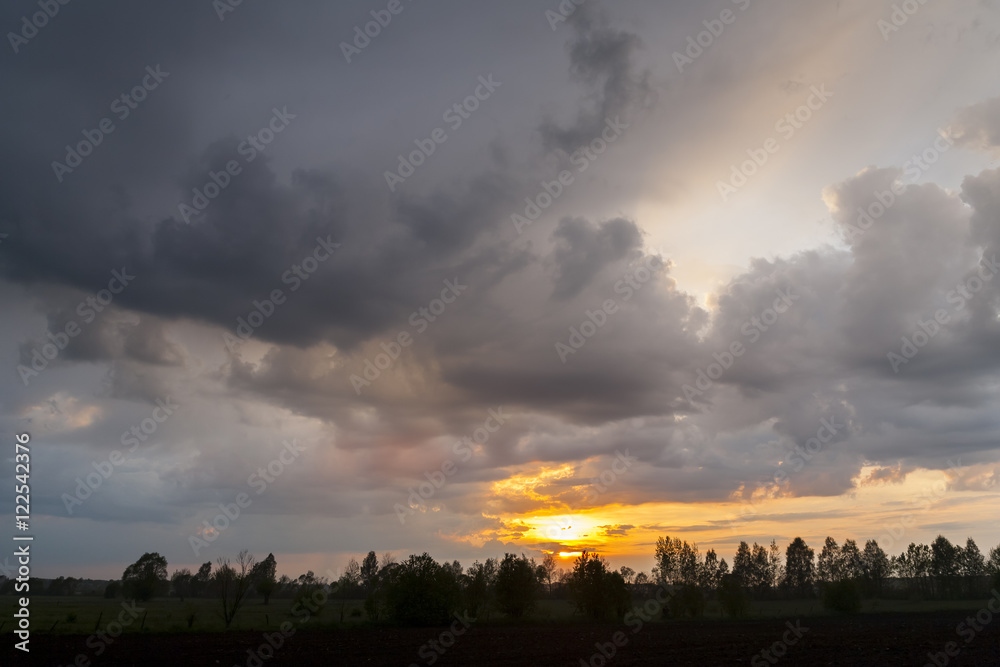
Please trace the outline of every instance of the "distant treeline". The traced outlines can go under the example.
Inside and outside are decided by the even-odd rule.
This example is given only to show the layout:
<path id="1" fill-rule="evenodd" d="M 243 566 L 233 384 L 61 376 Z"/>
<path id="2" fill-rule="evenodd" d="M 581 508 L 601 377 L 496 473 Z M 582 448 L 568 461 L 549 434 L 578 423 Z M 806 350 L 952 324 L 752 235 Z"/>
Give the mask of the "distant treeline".
<path id="1" fill-rule="evenodd" d="M 583 615 L 594 619 L 623 617 L 636 601 L 656 599 L 663 616 L 701 616 L 707 600 L 718 600 L 724 612 L 737 618 L 745 613 L 750 600 L 821 597 L 828 608 L 845 613 L 858 612 L 863 597 L 935 599 L 986 598 L 1000 583 L 1000 545 L 984 556 L 971 537 L 962 547 L 939 535 L 930 545 L 911 543 L 905 551 L 891 557 L 872 539 L 861 548 L 850 538 L 841 545 L 828 536 L 818 554 L 800 538 L 793 539 L 782 552 L 775 540 L 768 545 L 740 543 L 731 566 L 712 549 L 703 555 L 696 544 L 667 536 L 657 539 L 651 575 L 624 566 L 614 571 L 603 556 L 584 551 L 570 569 L 561 569 L 551 553 L 540 560 L 508 553 L 501 559 L 490 558 L 465 568 L 457 561 L 439 563 L 426 553 L 399 562 L 390 554 L 369 553 L 359 561 L 352 558 L 335 582 L 308 572 L 294 579 L 276 575 L 277 563 L 272 553 L 258 563 L 245 551 L 233 564 L 226 558 L 204 563 L 196 572 L 180 568 L 168 580 L 166 558 L 149 552 L 125 570 L 121 580 L 103 583 L 62 577 L 54 580 L 29 580 L 32 595 L 98 594 L 141 600 L 159 597 L 220 599 L 228 625 L 245 600 L 257 595 L 267 604 L 271 598 L 293 599 L 314 613 L 330 600 L 363 600 L 368 621 L 410 624 L 443 623 L 461 613 L 488 619 L 494 614 L 517 618 L 530 614 L 540 597 L 569 599 Z M 15 581 L 0 577 L 0 594 L 15 594 Z"/>

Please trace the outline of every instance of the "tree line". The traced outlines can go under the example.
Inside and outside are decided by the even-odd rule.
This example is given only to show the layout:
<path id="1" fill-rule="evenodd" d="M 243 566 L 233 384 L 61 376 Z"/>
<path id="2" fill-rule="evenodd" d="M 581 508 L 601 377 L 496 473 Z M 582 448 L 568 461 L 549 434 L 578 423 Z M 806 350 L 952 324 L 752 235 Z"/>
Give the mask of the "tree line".
<path id="1" fill-rule="evenodd" d="M 852 538 L 840 543 L 828 536 L 818 554 L 800 537 L 794 538 L 782 551 L 773 539 L 769 545 L 739 543 L 731 566 L 712 549 L 702 554 L 696 544 L 667 536 L 657 539 L 651 575 L 624 566 L 615 571 L 603 556 L 585 550 L 568 570 L 559 568 L 555 555 L 547 554 L 541 560 L 509 553 L 464 567 L 457 561 L 439 563 L 425 552 L 398 563 L 393 555 L 370 552 L 360 560 L 352 558 L 335 582 L 308 572 L 295 579 L 277 575 L 277 563 L 273 553 L 258 562 L 248 551 L 202 564 L 196 572 L 179 568 L 168 579 L 166 558 L 157 553 L 145 553 L 106 588 L 103 595 L 145 601 L 155 597 L 212 598 L 218 601 L 218 611 L 228 629 L 247 600 L 258 595 L 266 606 L 273 597 L 288 598 L 320 615 L 329 600 L 362 600 L 367 621 L 403 624 L 442 624 L 460 613 L 487 620 L 494 614 L 516 619 L 529 615 L 542 597 L 568 599 L 582 615 L 593 619 L 622 618 L 637 600 L 648 600 L 661 589 L 670 592 L 662 611 L 665 616 L 701 616 L 707 600 L 718 599 L 725 614 L 743 616 L 751 599 L 821 597 L 828 608 L 847 613 L 859 611 L 862 597 L 913 596 L 946 598 L 986 596 L 989 586 L 1000 586 L 1000 545 L 984 556 L 971 537 L 962 547 L 939 535 L 930 545 L 912 543 L 901 554 L 890 556 L 872 539 L 861 548 Z M 62 578 L 50 582 L 48 594 L 72 594 L 75 580 Z M 0 594 L 13 583 L 0 577 Z"/>
<path id="2" fill-rule="evenodd" d="M 690 603 L 686 613 L 698 616 L 701 602 L 707 596 L 716 595 L 730 613 L 739 616 L 749 599 L 822 597 L 828 607 L 838 611 L 851 612 L 859 610 L 862 597 L 893 596 L 915 596 L 941 598 L 973 597 L 986 594 L 990 585 L 1000 586 L 1000 546 L 994 547 L 986 558 L 970 536 L 964 546 L 954 544 L 941 534 L 930 545 L 911 543 L 901 554 L 890 556 L 873 540 L 868 540 L 862 549 L 852 538 L 840 545 L 833 537 L 827 537 L 818 555 L 801 537 L 794 538 L 782 552 L 774 539 L 768 546 L 741 541 L 733 558 L 732 568 L 711 549 L 702 557 L 697 545 L 666 536 L 656 542 L 653 580 L 660 585 L 680 588 Z"/>

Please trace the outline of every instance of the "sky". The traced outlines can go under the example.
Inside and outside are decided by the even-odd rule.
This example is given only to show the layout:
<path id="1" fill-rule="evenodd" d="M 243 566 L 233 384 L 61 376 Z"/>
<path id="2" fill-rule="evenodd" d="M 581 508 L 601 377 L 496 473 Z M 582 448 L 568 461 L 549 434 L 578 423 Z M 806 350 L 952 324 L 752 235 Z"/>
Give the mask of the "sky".
<path id="1" fill-rule="evenodd" d="M 738 543 L 876 539 L 891 554 L 940 534 L 987 549 L 1000 543 L 1000 264 L 1000 3 L 776 0 L 421 2 L 69 2 L 45 15 L 40 3 L 17 0 L 0 8 L 3 29 L 0 192 L 0 436 L 6 444 L 0 498 L 13 527 L 16 437 L 29 433 L 33 575 L 112 578 L 147 550 L 164 554 L 173 570 L 249 550 L 277 556 L 279 574 L 338 574 L 350 558 L 369 552 L 422 553 L 467 564 L 509 552 L 570 558 L 585 549 L 648 573 L 657 536 L 681 537 L 730 560 Z"/>

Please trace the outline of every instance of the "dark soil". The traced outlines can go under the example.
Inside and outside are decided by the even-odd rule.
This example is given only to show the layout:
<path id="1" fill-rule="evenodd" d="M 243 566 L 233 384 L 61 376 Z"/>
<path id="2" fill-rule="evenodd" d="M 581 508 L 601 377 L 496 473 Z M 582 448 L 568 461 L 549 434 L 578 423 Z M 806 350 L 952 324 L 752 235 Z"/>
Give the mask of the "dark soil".
<path id="1" fill-rule="evenodd" d="M 955 629 L 969 614 L 961 612 L 934 613 L 865 615 L 851 618 L 802 618 L 800 638 L 784 652 L 778 645 L 769 662 L 760 652 L 781 641 L 788 628 L 785 621 L 700 621 L 635 625 L 571 625 L 473 626 L 452 643 L 440 634 L 447 629 L 354 629 L 296 632 L 264 662 L 252 659 L 248 650 L 258 650 L 266 642 L 262 632 L 240 632 L 225 634 L 126 634 L 110 644 L 99 658 L 87 646 L 88 636 L 61 635 L 32 637 L 30 659 L 13 648 L 13 636 L 7 633 L 0 654 L 0 665 L 71 665 L 81 652 L 95 665 L 164 665 L 193 667 L 222 665 L 357 666 L 465 665 L 481 667 L 508 665 L 578 667 L 585 665 L 601 666 L 748 665 L 930 665 L 929 652 L 936 655 L 938 665 L 1000 665 L 1000 614 L 967 642 Z M 615 633 L 620 631 L 619 642 L 626 641 L 605 664 L 597 643 L 610 654 Z M 429 645 L 432 640 L 451 645 L 440 653 Z M 949 641 L 960 651 L 952 658 L 944 653 Z"/>

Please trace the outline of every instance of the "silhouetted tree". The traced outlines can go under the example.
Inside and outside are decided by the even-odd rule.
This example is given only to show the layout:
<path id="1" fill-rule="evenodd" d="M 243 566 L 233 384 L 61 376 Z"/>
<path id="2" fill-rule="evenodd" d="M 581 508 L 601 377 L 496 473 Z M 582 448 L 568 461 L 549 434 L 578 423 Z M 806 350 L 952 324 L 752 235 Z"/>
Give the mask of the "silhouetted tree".
<path id="1" fill-rule="evenodd" d="M 489 609 L 493 603 L 498 569 L 497 559 L 488 558 L 484 563 L 475 562 L 468 569 L 466 576 L 465 598 L 467 611 L 474 617 L 479 617 L 484 613 L 488 614 Z"/>
<path id="2" fill-rule="evenodd" d="M 967 538 L 966 546 L 962 549 L 960 567 L 960 575 L 971 577 L 982 576 L 987 573 L 986 564 L 985 560 L 975 541 L 971 536 Z"/>
<path id="3" fill-rule="evenodd" d="M 1000 544 L 990 550 L 988 558 L 986 563 L 987 573 L 993 575 L 1000 575 Z"/>
<path id="4" fill-rule="evenodd" d="M 786 554 L 784 580 L 784 586 L 800 595 L 811 595 L 815 578 L 814 559 L 814 552 L 800 537 L 796 537 L 786 549 Z"/>
<path id="5" fill-rule="evenodd" d="M 528 559 L 524 554 L 520 558 L 508 553 L 499 564 L 495 589 L 496 603 L 501 612 L 512 617 L 519 618 L 533 609 L 537 600 L 538 588 L 536 569 L 533 559 Z"/>
<path id="6" fill-rule="evenodd" d="M 939 535 L 931 545 L 931 575 L 938 577 L 943 577 L 954 576 L 958 574 L 960 566 L 960 553 L 961 549 L 952 544 L 945 536 Z"/>
<path id="7" fill-rule="evenodd" d="M 212 564 L 210 561 L 201 565 L 197 573 L 193 576 L 192 583 L 192 597 L 209 597 L 211 592 L 212 575 L 211 577 Z"/>
<path id="8" fill-rule="evenodd" d="M 717 554 L 714 550 L 710 550 L 705 554 L 705 558 L 701 568 L 701 574 L 699 582 L 703 588 L 714 591 L 718 586 L 721 580 L 722 572 L 720 571 L 721 567 Z"/>
<path id="9" fill-rule="evenodd" d="M 842 580 L 841 569 L 841 555 L 840 548 L 834 538 L 828 536 L 825 541 L 817 561 L 816 574 L 818 580 L 822 582 L 833 582 Z"/>
<path id="10" fill-rule="evenodd" d="M 679 539 L 666 536 L 658 538 L 655 548 L 655 565 L 653 569 L 653 578 L 659 585 L 668 585 L 680 582 L 680 553 L 682 544 Z"/>
<path id="11" fill-rule="evenodd" d="M 124 571 L 122 581 L 123 588 L 127 597 L 140 601 L 147 601 L 164 590 L 167 579 L 167 560 L 159 554 L 155 553 L 146 553 Z"/>
<path id="12" fill-rule="evenodd" d="M 749 546 L 745 541 L 741 541 L 737 549 L 734 559 L 732 574 L 742 587 L 748 587 L 753 585 L 754 577 L 754 570 L 753 557 Z"/>
<path id="13" fill-rule="evenodd" d="M 370 551 L 363 560 L 360 566 L 360 570 L 361 584 L 365 592 L 365 601 L 364 606 L 369 620 L 377 623 L 379 616 L 378 594 L 379 590 L 379 574 L 380 570 L 376 553 L 374 551 Z"/>
<path id="14" fill-rule="evenodd" d="M 406 561 L 394 566 L 386 582 L 386 599 L 389 617 L 395 622 L 408 625 L 430 625 L 447 623 L 458 609 L 460 594 L 459 582 L 455 575 L 455 567 L 438 565 L 428 553 L 419 556 L 411 555 Z"/>
<path id="15" fill-rule="evenodd" d="M 191 596 L 193 575 L 189 569 L 185 568 L 175 571 L 171 577 L 171 583 L 174 594 L 182 601 Z"/>
<path id="16" fill-rule="evenodd" d="M 593 552 L 584 551 L 576 560 L 573 572 L 569 579 L 568 584 L 571 598 L 578 609 L 594 619 L 604 618 L 610 614 L 619 617 L 625 614 L 630 598 L 625 582 L 620 573 L 612 571 L 604 558 Z"/>
<path id="17" fill-rule="evenodd" d="M 269 600 L 274 591 L 277 586 L 276 573 L 276 561 L 272 552 L 265 559 L 255 565 L 252 575 L 256 591 L 263 597 L 265 606 L 269 604 Z"/>
<path id="18" fill-rule="evenodd" d="M 840 553 L 840 560 L 839 575 L 841 579 L 857 580 L 862 578 L 864 574 L 864 567 L 862 555 L 855 540 L 851 539 L 847 539 L 841 548 Z"/>
<path id="19" fill-rule="evenodd" d="M 235 564 L 231 563 L 229 557 L 220 557 L 217 561 L 218 566 L 214 578 L 217 594 L 221 603 L 223 620 L 228 629 L 242 606 L 252 583 L 252 575 L 255 564 L 254 559 L 248 550 L 243 549 L 237 556 Z"/>
<path id="20" fill-rule="evenodd" d="M 879 546 L 875 540 L 870 540 L 866 542 L 864 550 L 861 556 L 863 575 L 870 594 L 877 594 L 881 593 L 884 580 L 891 575 L 891 564 L 888 556 Z"/>
<path id="21" fill-rule="evenodd" d="M 552 587 L 552 581 L 557 569 L 557 561 L 555 555 L 552 553 L 546 553 L 543 559 L 540 567 L 544 569 L 544 580 L 547 586 L 548 593 L 551 593 Z"/>

